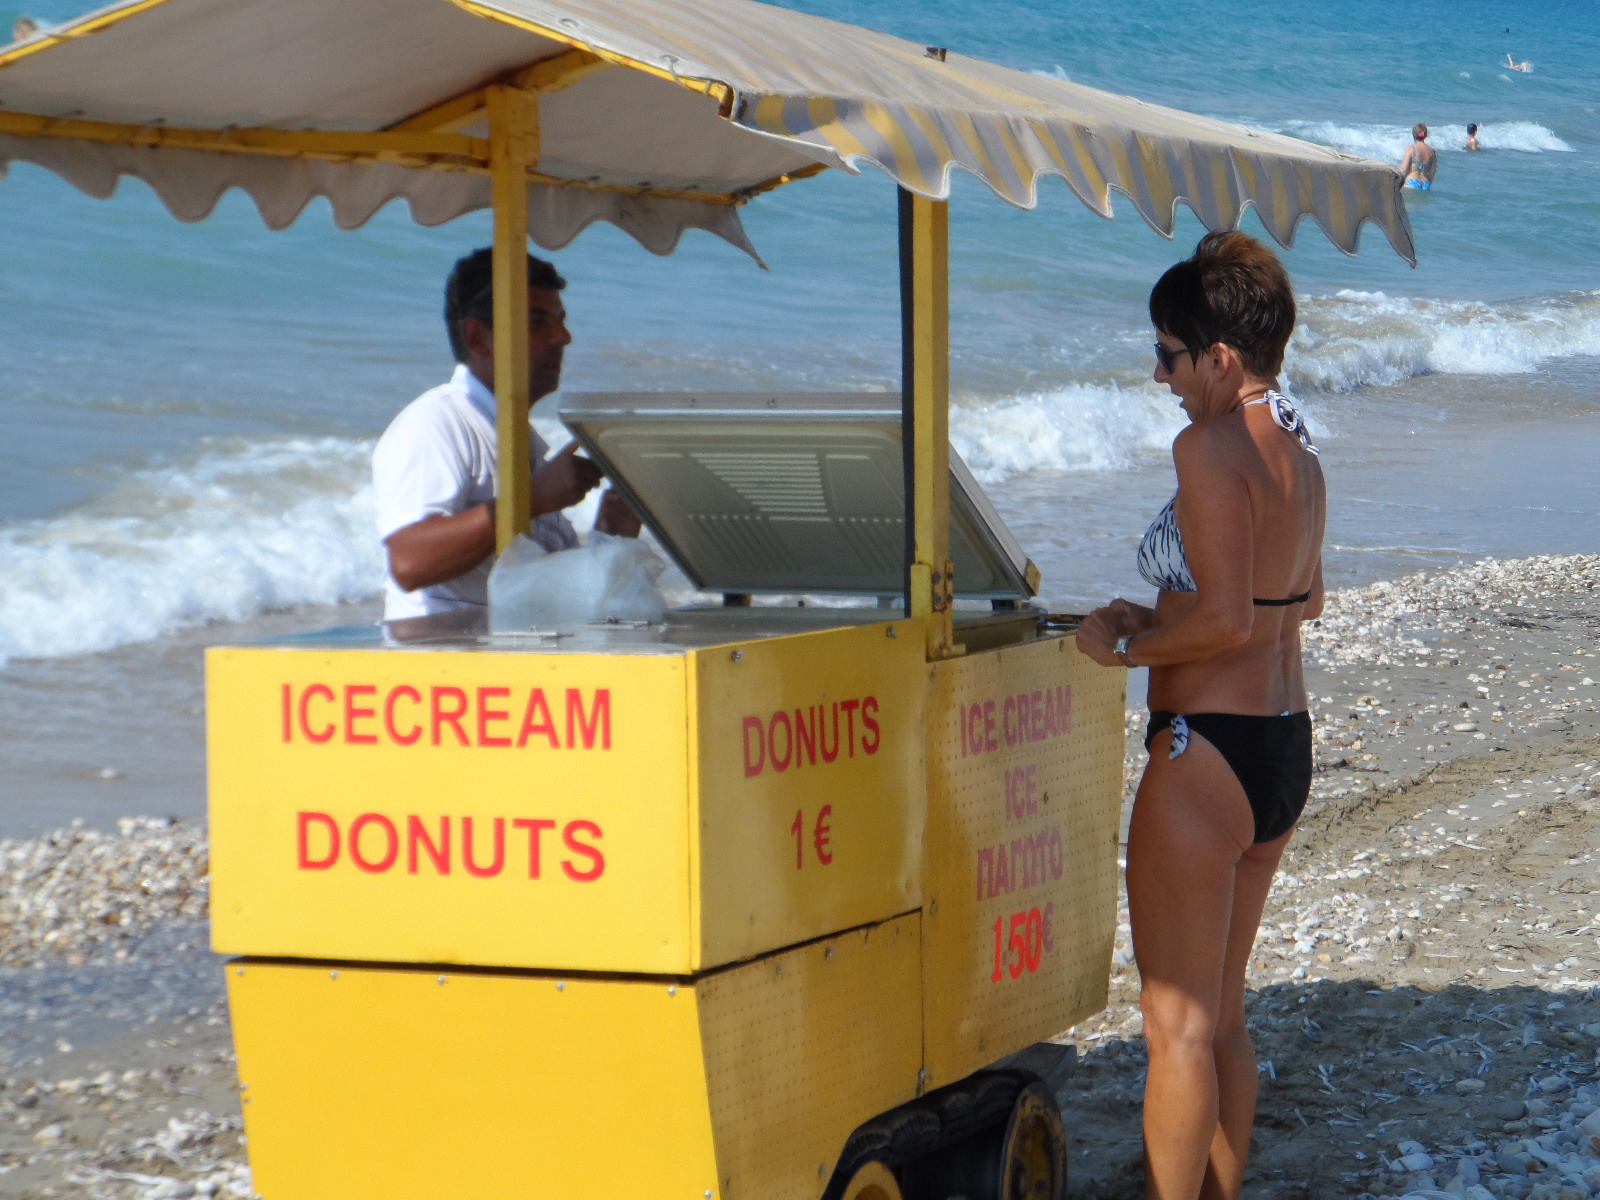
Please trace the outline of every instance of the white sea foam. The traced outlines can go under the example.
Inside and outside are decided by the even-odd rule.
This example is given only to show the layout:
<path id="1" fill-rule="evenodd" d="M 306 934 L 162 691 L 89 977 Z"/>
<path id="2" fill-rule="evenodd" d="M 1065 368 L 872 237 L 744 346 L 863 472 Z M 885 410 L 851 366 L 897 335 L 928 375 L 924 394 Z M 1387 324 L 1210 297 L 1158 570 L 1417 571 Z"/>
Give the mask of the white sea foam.
<path id="1" fill-rule="evenodd" d="M 1297 120 L 1261 126 L 1266 129 L 1326 145 L 1345 152 L 1384 161 L 1398 161 L 1412 139 L 1409 125 L 1352 124 L 1330 121 Z M 1480 147 L 1485 151 L 1515 151 L 1527 153 L 1571 153 L 1574 148 L 1545 126 L 1528 120 L 1481 124 L 1478 133 Z M 1429 144 L 1442 153 L 1465 152 L 1465 126 L 1469 117 L 1446 124 L 1429 122 L 1431 131 Z"/>
<path id="2" fill-rule="evenodd" d="M 0 661 L 10 657 L 53 657 L 99 651 L 215 620 L 240 620 L 270 609 L 337 602 L 372 595 L 381 585 L 383 565 L 374 534 L 370 485 L 371 442 L 342 439 L 210 443 L 186 464 L 140 471 L 89 505 L 49 519 L 0 526 Z"/>
<path id="3" fill-rule="evenodd" d="M 1522 303 L 1498 304 L 1389 297 L 1382 292 L 1345 291 L 1300 302 L 1300 319 L 1285 362 L 1288 379 L 1298 388 L 1340 392 L 1375 384 L 1391 384 L 1419 374 L 1514 374 L 1532 371 L 1546 360 L 1581 355 L 1600 355 L 1600 291 L 1573 293 Z"/>
<path id="4" fill-rule="evenodd" d="M 1171 396 L 1154 388 L 1125 389 L 1114 386 L 1077 385 L 1057 390 L 977 406 L 957 405 L 951 413 L 951 441 L 980 482 L 993 483 L 1017 473 L 1033 471 L 1106 470 L 1126 468 L 1154 452 L 1164 451 L 1186 420 Z"/>

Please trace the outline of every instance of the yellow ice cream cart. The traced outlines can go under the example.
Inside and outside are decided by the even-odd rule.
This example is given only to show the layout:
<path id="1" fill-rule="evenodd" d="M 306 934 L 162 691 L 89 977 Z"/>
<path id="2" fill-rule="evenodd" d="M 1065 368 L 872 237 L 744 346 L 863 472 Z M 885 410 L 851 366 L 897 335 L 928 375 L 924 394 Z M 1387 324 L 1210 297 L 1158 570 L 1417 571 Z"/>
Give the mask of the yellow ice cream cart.
<path id="1" fill-rule="evenodd" d="M 213 945 L 225 954 L 253 1179 L 264 1200 L 383 1197 L 1058 1198 L 1064 1140 L 1050 1088 L 1065 1051 L 1039 1044 L 1103 1005 L 1112 939 L 1125 680 L 1078 657 L 1065 627 L 1033 604 L 1039 576 L 948 443 L 947 196 L 957 166 L 1022 208 L 1051 174 L 1106 217 L 1114 189 L 1165 234 L 1181 201 L 1213 228 L 1234 226 L 1248 206 L 1285 243 L 1308 214 L 1347 252 L 1370 219 L 1412 257 L 1397 172 L 1382 165 L 747 0 L 132 0 L 0 51 L 0 162 L 35 162 L 102 196 L 125 174 L 144 179 L 180 219 L 201 220 L 228 187 L 245 189 L 276 228 L 321 196 L 347 228 L 399 197 L 427 224 L 494 207 L 497 329 L 526 323 L 520 264 L 528 239 L 558 248 L 596 219 L 614 222 L 659 254 L 697 227 L 749 249 L 737 208 L 758 193 L 827 169 L 876 165 L 899 184 L 904 376 L 901 396 L 570 396 L 564 418 L 694 583 L 722 600 L 653 622 L 337 631 L 209 654 Z M 526 343 L 498 338 L 501 548 L 528 526 Z"/>

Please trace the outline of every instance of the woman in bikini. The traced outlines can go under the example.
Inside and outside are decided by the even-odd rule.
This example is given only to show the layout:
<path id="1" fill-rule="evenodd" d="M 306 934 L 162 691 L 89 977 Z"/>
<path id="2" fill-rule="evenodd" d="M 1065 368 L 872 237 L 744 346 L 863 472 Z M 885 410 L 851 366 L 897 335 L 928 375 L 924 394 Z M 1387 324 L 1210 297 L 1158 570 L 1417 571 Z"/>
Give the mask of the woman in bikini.
<path id="1" fill-rule="evenodd" d="M 1413 127 L 1413 144 L 1404 152 L 1399 168 L 1403 175 L 1405 187 L 1416 190 L 1430 190 L 1437 171 L 1437 152 L 1426 143 L 1430 132 L 1425 124 L 1419 123 Z"/>
<path id="2" fill-rule="evenodd" d="M 1272 251 L 1241 232 L 1205 236 L 1192 258 L 1169 269 L 1150 294 L 1150 315 L 1157 332 L 1155 377 L 1178 397 L 1191 422 L 1173 442 L 1179 488 L 1140 543 L 1139 571 L 1160 593 L 1153 609 L 1121 599 L 1085 618 L 1078 647 L 1103 666 L 1149 666 L 1149 762 L 1135 799 L 1127 851 L 1127 884 L 1149 1059 L 1144 1115 L 1147 1196 L 1156 1200 L 1231 1200 L 1240 1193 L 1257 1100 L 1257 1067 L 1243 1012 L 1246 969 L 1273 875 L 1310 791 L 1313 740 L 1302 671 L 1299 624 L 1321 614 L 1325 488 L 1316 450 L 1296 410 L 1275 388 L 1296 313 L 1288 275 Z"/>

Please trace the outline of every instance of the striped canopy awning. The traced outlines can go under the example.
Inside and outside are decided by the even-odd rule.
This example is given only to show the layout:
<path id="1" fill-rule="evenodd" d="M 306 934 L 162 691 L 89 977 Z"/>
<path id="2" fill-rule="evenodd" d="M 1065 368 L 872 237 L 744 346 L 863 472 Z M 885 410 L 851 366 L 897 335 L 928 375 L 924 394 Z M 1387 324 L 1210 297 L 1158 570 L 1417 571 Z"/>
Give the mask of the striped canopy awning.
<path id="1" fill-rule="evenodd" d="M 950 52 L 946 55 L 875 31 L 747 0 L 131 0 L 0 50 L 0 167 L 17 160 L 45 166 L 94 196 L 109 196 L 123 174 L 145 179 L 180 220 L 202 220 L 231 186 L 250 193 L 270 227 L 287 226 L 316 195 L 328 198 L 341 227 L 358 227 L 390 200 L 405 197 L 416 220 L 432 225 L 490 204 L 485 88 L 505 83 L 537 95 L 537 154 L 529 171 L 529 233 L 545 248 L 559 248 L 596 219 L 614 222 L 656 253 L 671 253 L 685 228 L 704 228 L 752 252 L 738 218 L 738 204 L 765 190 L 832 166 L 854 172 L 868 162 L 914 193 L 946 199 L 954 169 L 970 172 L 1011 205 L 1035 207 L 1041 176 L 1057 176 L 1097 214 L 1112 216 L 1111 192 L 1122 192 L 1156 230 L 1171 236 L 1177 204 L 1188 204 L 1209 229 L 1233 228 L 1252 206 L 1272 236 L 1287 246 L 1307 215 L 1346 253 L 1355 253 L 1362 223 L 1375 221 L 1404 259 L 1416 261 L 1398 173 L 1393 166 Z"/>

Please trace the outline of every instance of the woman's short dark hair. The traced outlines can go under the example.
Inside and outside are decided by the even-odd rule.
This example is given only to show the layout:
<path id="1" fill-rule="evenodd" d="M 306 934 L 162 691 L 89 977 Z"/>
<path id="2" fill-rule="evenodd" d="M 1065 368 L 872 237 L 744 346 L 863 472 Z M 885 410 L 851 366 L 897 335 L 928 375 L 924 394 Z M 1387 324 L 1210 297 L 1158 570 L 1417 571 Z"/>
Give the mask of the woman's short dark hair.
<path id="1" fill-rule="evenodd" d="M 1153 288 L 1149 302 L 1150 317 L 1157 330 L 1180 340 L 1186 347 L 1207 349 L 1221 342 L 1239 352 L 1248 373 L 1261 380 L 1278 376 L 1297 314 L 1289 276 L 1277 256 L 1258 240 L 1238 231 L 1210 233 L 1201 239 L 1193 256 L 1169 268 Z"/>
<path id="2" fill-rule="evenodd" d="M 492 248 L 485 247 L 473 251 L 456 262 L 446 283 L 444 316 L 452 353 L 457 362 L 465 362 L 466 352 L 461 326 L 466 318 L 474 318 L 493 328 Z M 527 287 L 559 291 L 565 288 L 566 283 L 553 264 L 528 254 Z"/>

